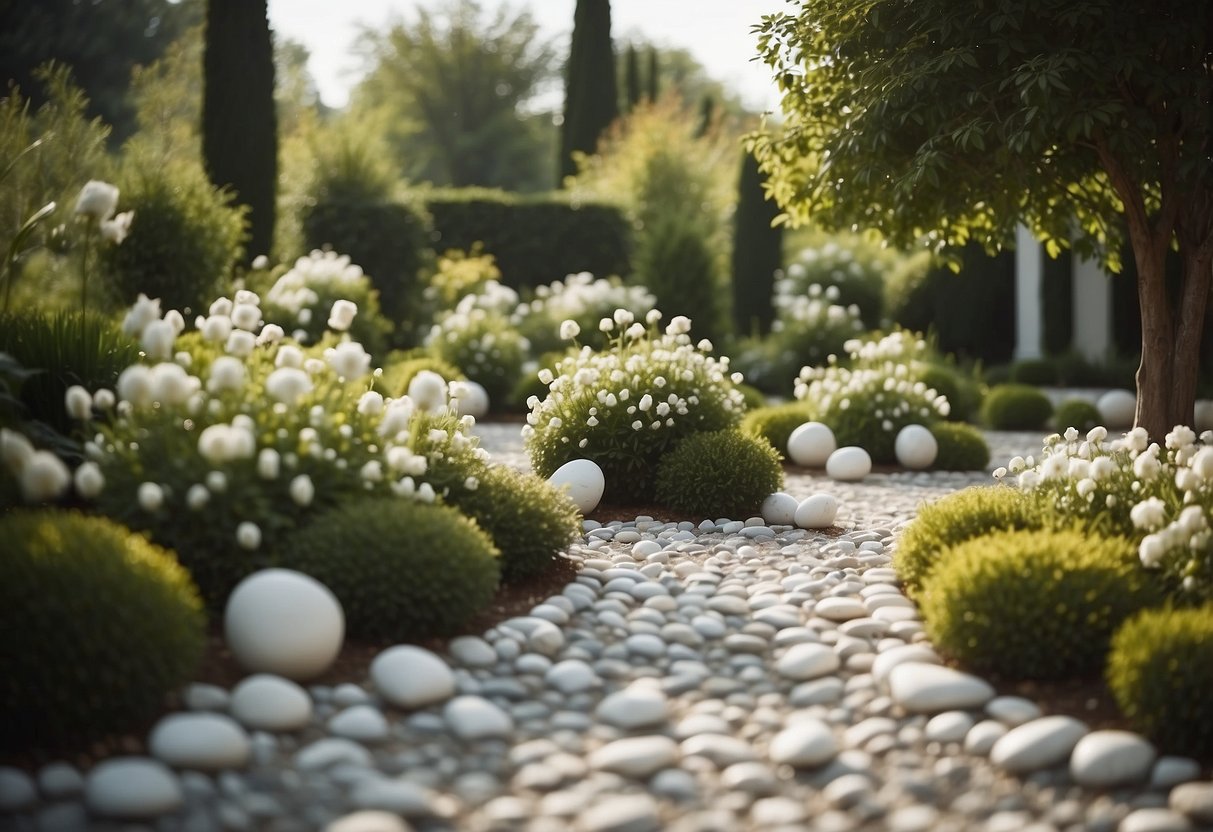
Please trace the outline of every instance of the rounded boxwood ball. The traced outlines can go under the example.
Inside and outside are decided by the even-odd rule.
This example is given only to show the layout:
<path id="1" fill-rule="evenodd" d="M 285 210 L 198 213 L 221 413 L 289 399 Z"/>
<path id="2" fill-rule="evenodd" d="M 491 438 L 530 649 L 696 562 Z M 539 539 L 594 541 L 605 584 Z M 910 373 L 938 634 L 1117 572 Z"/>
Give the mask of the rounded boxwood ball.
<path id="1" fill-rule="evenodd" d="M 1086 433 L 1092 428 L 1102 424 L 1102 417 L 1098 408 L 1092 403 L 1083 399 L 1070 399 L 1061 403 L 1057 408 L 1053 417 L 1054 424 L 1058 432 L 1064 432 L 1068 427 L 1073 427 L 1081 433 Z"/>
<path id="2" fill-rule="evenodd" d="M 789 438 L 796 428 L 813 419 L 811 408 L 805 402 L 795 401 L 755 408 L 746 412 L 742 418 L 739 429 L 747 435 L 765 438 L 772 447 L 781 453 L 787 448 Z"/>
<path id="3" fill-rule="evenodd" d="M 1107 538 L 1076 530 L 1022 530 L 996 533 L 962 542 L 945 555 L 927 582 L 920 604 L 927 633 L 939 648 L 972 669 L 1014 679 L 1053 679 L 1084 678 L 1102 671 L 1113 632 L 1130 616 L 1162 600 L 1160 585 L 1140 565 L 1135 544 L 1123 538 Z"/>
<path id="4" fill-rule="evenodd" d="M 938 451 L 932 466 L 932 470 L 959 471 L 980 471 L 986 468 L 990 460 L 990 451 L 989 446 L 980 430 L 968 424 L 953 422 L 939 422 L 928 427 L 938 445 Z"/>
<path id="5" fill-rule="evenodd" d="M 296 531 L 285 543 L 281 566 L 315 577 L 335 594 L 345 612 L 348 636 L 368 640 L 412 640 L 455 633 L 494 598 L 499 576 L 499 553 L 489 537 L 474 522 L 454 508 L 400 498 L 365 498 L 338 505 Z"/>
<path id="6" fill-rule="evenodd" d="M 705 518 L 742 518 L 757 515 L 764 500 L 782 487 L 783 473 L 779 455 L 767 441 L 732 429 L 691 434 L 658 462 L 656 498 L 659 503 L 678 511 Z"/>
<path id="7" fill-rule="evenodd" d="M 1035 430 L 1042 429 L 1054 410 L 1047 396 L 1035 387 L 1019 384 L 1005 384 L 991 388 L 982 405 L 982 420 L 990 427 L 997 430 Z"/>
<path id="8" fill-rule="evenodd" d="M 201 658 L 205 641 L 205 617 L 196 586 L 171 553 L 109 519 L 56 510 L 15 511 L 0 518 L 0 534 L 5 550 L 0 560 L 0 652 L 4 657 L 0 683 L 0 750 L 83 748 L 91 740 L 135 729 L 161 709 L 165 695 L 188 680 Z"/>

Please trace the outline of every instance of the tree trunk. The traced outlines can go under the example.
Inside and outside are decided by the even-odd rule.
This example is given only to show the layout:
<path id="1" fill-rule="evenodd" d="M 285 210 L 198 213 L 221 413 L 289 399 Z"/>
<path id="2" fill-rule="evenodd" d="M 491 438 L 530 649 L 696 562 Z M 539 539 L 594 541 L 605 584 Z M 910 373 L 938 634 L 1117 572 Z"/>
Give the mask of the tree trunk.
<path id="1" fill-rule="evenodd" d="M 1203 246 L 1199 250 L 1183 250 L 1183 270 L 1181 291 L 1175 317 L 1175 341 L 1173 351 L 1172 387 L 1171 402 L 1173 424 L 1193 425 L 1197 383 L 1199 373 L 1200 353 L 1210 289 L 1210 281 L 1213 276 L 1211 261 Z"/>
<path id="2" fill-rule="evenodd" d="M 1151 439 L 1160 442 L 1175 424 L 1172 420 L 1175 412 L 1172 405 L 1175 347 L 1174 326 L 1165 278 L 1166 241 L 1160 239 L 1147 228 L 1139 228 L 1130 216 L 1129 229 L 1137 270 L 1137 284 L 1142 326 L 1142 356 L 1136 376 L 1137 398 L 1135 425 L 1146 429 Z M 1192 405 L 1190 401 L 1187 420 L 1191 421 Z"/>

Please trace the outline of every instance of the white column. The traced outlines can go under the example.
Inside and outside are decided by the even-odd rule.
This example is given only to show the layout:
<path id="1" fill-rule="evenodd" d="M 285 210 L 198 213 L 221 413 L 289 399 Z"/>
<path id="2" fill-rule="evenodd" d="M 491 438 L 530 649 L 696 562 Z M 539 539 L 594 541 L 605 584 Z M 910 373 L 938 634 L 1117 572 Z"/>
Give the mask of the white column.
<path id="1" fill-rule="evenodd" d="M 1112 336 L 1112 292 L 1111 279 L 1099 262 L 1075 257 L 1073 263 L 1073 347 L 1090 362 L 1102 362 L 1107 360 L 1111 352 Z"/>
<path id="2" fill-rule="evenodd" d="M 1043 247 L 1027 227 L 1019 225 L 1016 232 L 1016 343 L 1013 355 L 1016 360 L 1038 358 L 1042 356 L 1043 315 L 1040 289 L 1043 270 Z"/>

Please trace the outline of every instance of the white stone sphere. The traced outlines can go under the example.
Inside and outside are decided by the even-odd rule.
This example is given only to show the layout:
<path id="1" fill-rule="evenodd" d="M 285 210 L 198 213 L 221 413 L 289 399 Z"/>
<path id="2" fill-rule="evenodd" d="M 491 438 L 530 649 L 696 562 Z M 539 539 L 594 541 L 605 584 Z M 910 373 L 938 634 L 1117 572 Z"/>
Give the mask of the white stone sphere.
<path id="1" fill-rule="evenodd" d="M 760 513 L 765 522 L 772 525 L 792 525 L 795 521 L 795 515 L 798 504 L 797 500 L 789 494 L 781 492 L 776 492 L 767 497 L 761 505 Z"/>
<path id="2" fill-rule="evenodd" d="M 847 446 L 836 450 L 829 457 L 826 463 L 826 474 L 833 479 L 843 481 L 857 481 L 862 479 L 870 473 L 872 466 L 871 458 L 867 451 L 857 446 Z"/>
<path id="3" fill-rule="evenodd" d="M 561 466 L 549 477 L 548 482 L 558 489 L 566 492 L 584 515 L 593 511 L 601 500 L 605 487 L 605 479 L 602 469 L 593 460 L 577 459 L 568 462 Z"/>
<path id="4" fill-rule="evenodd" d="M 802 424 L 793 430 L 788 439 L 787 448 L 788 457 L 796 465 L 819 468 L 825 465 L 829 457 L 837 448 L 836 438 L 828 426 L 820 422 L 811 421 Z"/>
<path id="5" fill-rule="evenodd" d="M 795 526 L 806 529 L 817 529 L 830 527 L 834 524 L 839 508 L 839 502 L 834 496 L 824 493 L 815 493 L 800 502 L 795 511 Z"/>
<path id="6" fill-rule="evenodd" d="M 478 420 L 484 417 L 489 412 L 490 402 L 486 389 L 480 383 L 470 380 L 452 382 L 449 387 L 452 401 L 458 411 L 462 415 L 469 415 Z"/>
<path id="7" fill-rule="evenodd" d="M 938 442 L 928 428 L 922 425 L 910 424 L 902 428 L 896 437 L 894 449 L 897 460 L 905 468 L 921 470 L 929 468 L 934 462 L 938 453 Z"/>
<path id="8" fill-rule="evenodd" d="M 1118 430 L 1126 430 L 1132 428 L 1135 416 L 1136 397 L 1133 392 L 1126 390 L 1110 390 L 1102 395 L 1097 402 L 1097 408 L 1106 428 Z"/>
<path id="9" fill-rule="evenodd" d="M 225 633 L 228 645 L 238 662 L 249 671 L 276 674 L 290 679 L 305 680 L 319 675 L 332 665 L 341 649 L 345 626 L 343 611 L 339 601 L 329 589 L 314 578 L 295 571 L 275 568 L 259 571 L 245 578 L 231 593 L 225 611 Z"/>
<path id="10" fill-rule="evenodd" d="M 1213 400 L 1205 399 L 1198 399 L 1195 403 L 1194 411 L 1193 428 L 1198 434 L 1206 430 L 1213 430 Z"/>

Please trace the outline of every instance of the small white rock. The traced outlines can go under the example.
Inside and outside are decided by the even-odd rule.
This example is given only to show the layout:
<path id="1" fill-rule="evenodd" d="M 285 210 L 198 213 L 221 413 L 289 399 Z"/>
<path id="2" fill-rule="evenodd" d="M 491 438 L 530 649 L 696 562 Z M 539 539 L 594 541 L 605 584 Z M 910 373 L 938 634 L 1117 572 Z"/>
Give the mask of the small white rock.
<path id="1" fill-rule="evenodd" d="M 628 688 L 611 694 L 602 700 L 596 711 L 597 718 L 609 724 L 627 730 L 660 724 L 666 720 L 668 708 L 666 696 L 657 688 L 633 685 Z"/>
<path id="2" fill-rule="evenodd" d="M 1107 391 L 1099 398 L 1096 405 L 1105 426 L 1111 430 L 1121 430 L 1131 428 L 1135 419 L 1136 401 L 1136 396 L 1132 391 L 1120 389 Z"/>
<path id="3" fill-rule="evenodd" d="M 175 811 L 183 804 L 183 793 L 180 782 L 170 769 L 159 761 L 138 757 L 119 757 L 105 760 L 95 766 L 88 772 L 85 782 L 85 801 L 89 811 L 104 818 L 139 819 L 152 818 Z"/>
<path id="4" fill-rule="evenodd" d="M 776 662 L 776 670 L 783 677 L 797 681 L 804 681 L 817 678 L 836 671 L 842 665 L 838 656 L 828 645 L 807 642 L 792 645 Z"/>
<path id="5" fill-rule="evenodd" d="M 461 415 L 469 415 L 478 420 L 488 414 L 490 406 L 490 400 L 486 389 L 478 382 L 469 379 L 467 380 L 451 382 L 449 388 L 452 404 Z"/>
<path id="6" fill-rule="evenodd" d="M 324 832 L 411 832 L 411 827 L 399 816 L 389 812 L 374 810 L 364 810 L 345 815 L 333 821 L 324 827 Z"/>
<path id="7" fill-rule="evenodd" d="M 769 525 L 793 525 L 795 521 L 795 516 L 798 506 L 798 501 L 789 494 L 782 492 L 776 492 L 767 497 L 762 504 L 760 511 L 762 517 Z"/>
<path id="8" fill-rule="evenodd" d="M 788 458 L 795 464 L 800 466 L 818 468 L 822 467 L 837 447 L 836 439 L 831 429 L 823 423 L 811 421 L 796 427 L 789 436 L 787 447 Z"/>
<path id="9" fill-rule="evenodd" d="M 811 768 L 820 766 L 835 758 L 838 752 L 838 743 L 828 725 L 815 718 L 798 720 L 772 737 L 769 747 L 769 754 L 772 761 L 778 764 L 785 764 L 797 768 Z"/>
<path id="10" fill-rule="evenodd" d="M 329 720 L 328 729 L 332 735 L 364 743 L 376 743 L 388 739 L 390 732 L 388 723 L 382 712 L 370 705 L 361 704 L 349 707 L 339 712 Z"/>
<path id="11" fill-rule="evenodd" d="M 798 504 L 794 516 L 795 526 L 806 529 L 816 529 L 827 528 L 833 525 L 839 509 L 839 502 L 834 496 L 824 493 L 815 493 L 806 498 Z"/>
<path id="12" fill-rule="evenodd" d="M 256 674 L 241 681 L 232 691 L 230 713 L 247 728 L 274 732 L 300 730 L 309 724 L 313 711 L 312 700 L 306 691 L 296 683 L 288 679 L 270 674 Z"/>
<path id="13" fill-rule="evenodd" d="M 555 487 L 565 491 L 583 514 L 591 513 L 599 504 L 605 489 L 605 478 L 601 467 L 590 459 L 574 459 L 561 466 L 548 478 L 548 482 Z"/>
<path id="14" fill-rule="evenodd" d="M 867 608 L 861 600 L 852 596 L 830 596 L 819 600 L 814 608 L 814 614 L 831 621 L 840 622 L 866 617 L 868 612 Z"/>
<path id="15" fill-rule="evenodd" d="M 924 730 L 926 738 L 930 741 L 939 742 L 962 742 L 975 724 L 974 718 L 968 713 L 964 711 L 947 711 L 938 714 L 930 719 L 927 723 Z"/>
<path id="16" fill-rule="evenodd" d="M 1070 758 L 1070 774 L 1078 784 L 1095 788 L 1107 788 L 1144 782 L 1148 776 L 1157 753 L 1153 745 L 1140 736 L 1132 732 L 1119 730 L 1100 730 L 1084 735 L 1074 748 Z"/>
<path id="17" fill-rule="evenodd" d="M 860 481 L 871 472 L 872 464 L 871 458 L 867 451 L 857 446 L 847 446 L 836 450 L 829 457 L 826 463 L 826 473 L 830 478 L 840 481 Z"/>
<path id="18" fill-rule="evenodd" d="M 995 691 L 987 682 L 975 676 L 942 666 L 919 662 L 906 662 L 893 667 L 888 676 L 890 695 L 897 703 L 911 713 L 937 713 L 949 710 L 962 710 L 981 707 L 994 696 Z"/>
<path id="19" fill-rule="evenodd" d="M 637 778 L 645 778 L 662 769 L 673 765 L 679 760 L 679 748 L 677 743 L 668 737 L 657 735 L 650 735 L 616 740 L 592 751 L 586 760 L 591 767 Z"/>
<path id="20" fill-rule="evenodd" d="M 456 693 L 456 680 L 449 666 L 438 656 L 426 649 L 409 645 L 400 645 L 385 650 L 376 657 L 371 664 L 370 673 L 374 687 L 390 704 L 407 709 L 421 708 L 450 698 Z"/>
<path id="21" fill-rule="evenodd" d="M 295 571 L 283 569 L 268 569 L 253 573 L 238 584 L 228 599 L 224 622 L 227 643 L 238 662 L 250 671 L 272 673 L 298 680 L 305 680 L 321 674 L 333 663 L 341 649 L 344 636 L 344 616 L 340 603 L 329 589 L 311 577 Z"/>
<path id="22" fill-rule="evenodd" d="M 1025 773 L 1051 767 L 1065 762 L 1081 738 L 1089 732 L 1087 726 L 1076 718 L 1060 715 L 1042 717 L 1012 729 L 994 744 L 990 752 L 990 759 L 996 765 L 1012 773 Z"/>
<path id="23" fill-rule="evenodd" d="M 493 703 L 479 696 L 463 695 L 450 700 L 444 708 L 443 717 L 454 734 L 463 740 L 477 740 L 491 738 L 507 738 L 513 733 L 514 723 L 510 715 Z"/>
<path id="24" fill-rule="evenodd" d="M 938 442 L 927 427 L 912 423 L 902 428 L 895 439 L 894 450 L 898 462 L 905 468 L 917 470 L 928 469 L 934 462 L 938 453 Z"/>
<path id="25" fill-rule="evenodd" d="M 247 764 L 251 753 L 251 742 L 245 730 L 234 720 L 227 716 L 205 712 L 184 712 L 167 715 L 157 722 L 149 735 L 148 746 L 150 753 L 165 764 L 182 769 L 206 771 L 240 768 Z"/>
<path id="26" fill-rule="evenodd" d="M 15 813 L 31 807 L 37 803 L 37 791 L 33 779 L 21 769 L 9 766 L 1 766 L 0 771 L 0 812 L 7 813 Z"/>

